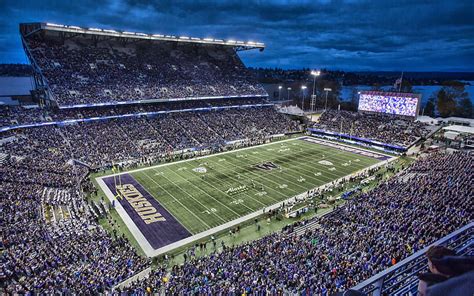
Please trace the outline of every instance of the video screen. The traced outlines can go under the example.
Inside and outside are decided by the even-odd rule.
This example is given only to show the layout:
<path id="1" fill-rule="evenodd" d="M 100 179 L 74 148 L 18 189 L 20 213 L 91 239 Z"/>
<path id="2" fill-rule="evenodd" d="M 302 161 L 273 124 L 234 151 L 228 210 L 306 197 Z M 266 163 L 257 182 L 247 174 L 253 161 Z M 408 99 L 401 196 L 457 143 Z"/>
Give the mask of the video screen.
<path id="1" fill-rule="evenodd" d="M 391 114 L 399 115 L 416 117 L 420 98 L 420 94 L 402 93 L 371 92 L 361 92 L 359 100 L 359 105 L 358 110 L 363 111 L 377 112 Z"/>

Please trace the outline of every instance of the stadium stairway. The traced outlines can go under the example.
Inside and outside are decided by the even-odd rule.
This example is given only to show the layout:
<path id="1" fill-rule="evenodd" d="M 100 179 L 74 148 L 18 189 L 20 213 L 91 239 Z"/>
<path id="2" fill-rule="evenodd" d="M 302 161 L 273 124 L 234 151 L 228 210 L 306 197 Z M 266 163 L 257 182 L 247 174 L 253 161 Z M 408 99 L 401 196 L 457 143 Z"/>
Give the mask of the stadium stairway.
<path id="1" fill-rule="evenodd" d="M 294 233 L 299 236 L 304 234 L 307 231 L 312 231 L 318 228 L 319 228 L 319 220 L 317 219 L 314 219 L 310 220 L 303 225 L 296 227 L 293 232 Z"/>

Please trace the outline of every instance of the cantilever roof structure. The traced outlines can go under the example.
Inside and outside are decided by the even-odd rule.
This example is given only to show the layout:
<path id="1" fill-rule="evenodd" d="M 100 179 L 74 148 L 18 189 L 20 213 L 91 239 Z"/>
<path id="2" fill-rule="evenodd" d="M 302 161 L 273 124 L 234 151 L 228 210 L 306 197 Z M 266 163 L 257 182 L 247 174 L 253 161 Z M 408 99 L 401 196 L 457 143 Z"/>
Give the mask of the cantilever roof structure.
<path id="1" fill-rule="evenodd" d="M 130 40 L 148 40 L 165 41 L 200 44 L 220 45 L 233 47 L 237 50 L 241 50 L 258 49 L 262 50 L 265 48 L 265 44 L 260 42 L 246 41 L 228 40 L 208 38 L 200 38 L 184 36 L 180 36 L 157 34 L 151 34 L 136 32 L 122 31 L 109 29 L 91 28 L 83 28 L 78 26 L 49 23 L 22 23 L 20 26 L 20 31 L 24 38 L 41 31 L 48 31 L 57 32 L 70 35 L 86 35 L 109 38 L 122 38 Z"/>

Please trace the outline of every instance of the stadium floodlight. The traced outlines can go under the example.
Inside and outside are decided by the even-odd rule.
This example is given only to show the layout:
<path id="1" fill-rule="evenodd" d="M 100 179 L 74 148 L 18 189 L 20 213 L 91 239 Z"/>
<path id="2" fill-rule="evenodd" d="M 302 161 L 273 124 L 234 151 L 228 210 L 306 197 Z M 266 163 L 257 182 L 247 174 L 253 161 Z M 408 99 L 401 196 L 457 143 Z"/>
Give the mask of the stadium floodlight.
<path id="1" fill-rule="evenodd" d="M 94 28 L 88 28 L 89 31 L 100 31 L 98 32 L 102 31 L 102 29 Z"/>
<path id="2" fill-rule="evenodd" d="M 211 38 L 205 38 L 202 40 L 207 41 L 211 42 L 215 40 Z"/>
<path id="3" fill-rule="evenodd" d="M 283 87 L 280 85 L 278 86 L 279 94 L 279 101 L 281 101 L 281 91 Z"/>
<path id="4" fill-rule="evenodd" d="M 236 43 L 236 41 L 234 40 L 228 40 L 227 43 Z"/>
<path id="5" fill-rule="evenodd" d="M 187 39 L 185 40 L 191 39 L 189 37 L 185 36 L 180 36 L 179 39 Z"/>
<path id="6" fill-rule="evenodd" d="M 215 42 L 224 42 L 224 40 L 220 39 L 214 39 Z"/>
<path id="7" fill-rule="evenodd" d="M 164 37 L 164 35 L 160 34 L 154 34 L 151 36 L 156 37 Z"/>
<path id="8" fill-rule="evenodd" d="M 252 41 L 248 41 L 247 44 L 250 45 L 255 45 L 256 43 Z"/>
<path id="9" fill-rule="evenodd" d="M 80 30 L 83 28 L 76 26 L 68 26 L 68 28 Z"/>
<path id="10" fill-rule="evenodd" d="M 279 89 L 281 90 L 282 88 L 281 84 L 278 88 Z"/>
<path id="11" fill-rule="evenodd" d="M 195 37 L 191 37 L 191 40 L 196 40 L 200 41 L 202 39 Z"/>
<path id="12" fill-rule="evenodd" d="M 117 31 L 108 29 L 104 29 L 103 32 L 114 33 L 119 33 Z"/>
<path id="13" fill-rule="evenodd" d="M 121 33 L 129 35 L 134 35 L 137 33 L 133 32 L 125 31 Z"/>
<path id="14" fill-rule="evenodd" d="M 307 89 L 307 86 L 303 85 L 301 88 L 304 90 Z"/>
<path id="15" fill-rule="evenodd" d="M 316 77 L 320 76 L 321 72 L 318 70 L 313 70 L 309 73 L 313 76 L 314 76 L 313 84 L 312 97 L 312 101 L 313 99 L 315 103 L 316 98 L 315 93 L 315 89 Z M 313 104 L 313 108 L 314 110 L 314 106 Z M 314 111 L 313 109 L 312 111 Z"/>
<path id="16" fill-rule="evenodd" d="M 46 23 L 47 26 L 58 27 L 66 27 L 64 25 L 52 23 Z"/>
<path id="17" fill-rule="evenodd" d="M 140 36 L 148 36 L 148 34 L 142 33 L 135 33 L 135 35 Z"/>

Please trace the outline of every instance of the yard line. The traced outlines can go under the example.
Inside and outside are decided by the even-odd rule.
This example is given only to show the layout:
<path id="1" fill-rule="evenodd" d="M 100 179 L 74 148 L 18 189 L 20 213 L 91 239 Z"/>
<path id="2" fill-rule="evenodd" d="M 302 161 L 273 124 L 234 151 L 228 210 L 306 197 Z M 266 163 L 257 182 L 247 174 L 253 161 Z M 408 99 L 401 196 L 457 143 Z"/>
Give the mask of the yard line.
<path id="1" fill-rule="evenodd" d="M 339 158 L 333 156 L 342 156 L 342 161 L 346 161 L 354 159 L 352 157 L 346 156 L 345 151 L 340 151 L 335 153 L 330 157 L 324 157 L 320 160 L 331 159 L 335 158 L 338 162 L 342 162 Z M 297 167 L 302 170 L 307 172 L 310 178 L 320 180 L 317 178 L 313 178 L 314 171 L 310 171 L 303 168 L 308 167 L 304 162 L 302 162 L 294 165 L 290 165 L 290 167 Z M 326 170 L 324 174 L 331 175 L 337 179 L 338 177 L 339 179 L 339 174 L 335 174 L 330 172 L 331 171 Z M 356 166 L 356 171 L 366 166 L 367 165 L 355 163 L 354 166 Z M 345 171 L 347 169 L 341 165 L 337 164 L 334 163 L 332 166 L 336 167 Z M 303 159 L 308 159 L 312 162 L 318 160 L 312 157 L 302 156 Z M 327 150 L 334 150 L 334 148 L 333 148 L 328 149 L 322 148 L 324 152 L 331 152 Z M 334 180 L 331 178 L 329 178 L 325 176 L 321 175 L 321 177 L 325 177 L 329 180 Z M 318 149 L 317 151 L 319 152 L 322 150 Z M 323 168 L 327 168 L 326 166 L 322 166 Z M 266 151 L 264 154 L 267 155 Z"/>
<path id="2" fill-rule="evenodd" d="M 339 175 L 333 174 L 327 171 L 325 173 L 330 174 L 328 175 L 332 175 L 336 178 L 332 179 L 328 178 L 328 182 L 324 182 L 321 184 L 328 183 L 329 183 L 341 177 L 343 177 L 351 174 L 352 170 L 351 171 L 347 171 L 347 174 Z M 334 150 L 335 148 L 328 147 L 328 148 L 325 147 L 323 148 L 322 145 L 318 145 L 319 148 L 324 150 L 325 151 L 330 150 Z M 340 156 L 345 155 L 345 151 L 341 151 L 336 154 L 337 155 L 341 154 L 342 155 Z M 299 164 L 294 164 L 296 165 L 290 165 L 290 167 L 296 167 L 300 168 Z M 277 175 L 273 174 L 269 172 L 270 175 L 275 176 L 280 179 L 282 179 Z M 269 179 L 262 175 L 261 177 L 264 179 L 269 180 Z M 306 191 L 311 189 L 312 188 L 306 189 L 302 192 L 298 193 L 302 193 Z M 361 168 L 366 167 L 365 165 L 361 165 Z M 296 183 L 290 181 L 292 184 L 297 185 Z M 246 170 L 253 174 L 256 174 L 252 172 L 250 172 L 252 171 Z M 289 175 L 294 179 L 294 175 Z M 342 166 L 338 166 L 336 167 L 342 168 Z M 317 181 L 319 182 L 320 180 L 316 178 Z M 311 179 L 315 179 L 314 177 L 311 177 Z M 315 172 L 311 172 L 312 175 Z M 303 186 L 297 186 L 301 188 Z M 311 160 L 314 161 L 313 157 Z M 347 157 L 348 158 L 352 159 L 353 158 Z M 264 154 L 266 154 L 265 151 Z M 285 174 L 288 175 L 288 173 Z M 327 178 L 326 175 L 325 178 Z M 311 184 L 314 185 L 316 184 Z"/>
<path id="3" fill-rule="evenodd" d="M 218 191 L 222 192 L 225 196 L 228 196 L 228 194 L 224 191 L 216 187 L 204 179 L 201 181 L 209 185 L 214 188 Z M 252 196 L 245 192 L 241 193 L 244 194 L 248 196 L 248 197 L 261 204 L 264 206 L 267 206 L 267 204 L 263 203 L 257 199 L 253 198 Z M 209 174 L 210 178 L 217 180 L 222 184 L 223 182 L 219 179 L 215 177 L 210 177 L 214 174 Z M 236 180 L 224 173 L 224 171 L 220 171 L 219 173 L 220 173 L 231 179 Z M 250 210 L 255 211 L 255 210 L 248 207 L 244 204 L 242 205 L 246 207 Z M 224 181 L 227 184 L 232 186 L 232 184 L 228 182 Z M 231 198 L 232 200 L 236 200 L 232 197 Z M 238 181 L 237 181 L 239 183 L 243 183 Z"/>
<path id="4" fill-rule="evenodd" d="M 168 182 L 172 184 L 181 191 L 183 192 L 207 210 L 209 210 L 209 209 L 206 205 L 202 204 L 199 200 L 195 198 L 186 190 L 185 190 L 178 185 L 174 182 L 165 176 L 165 174 L 162 175 L 162 177 L 168 180 Z M 217 216 L 217 218 L 218 218 L 224 222 L 228 222 L 225 219 L 220 216 L 215 212 L 212 212 L 213 215 Z M 156 171 L 156 169 L 153 169 L 153 171 Z"/>
<path id="5" fill-rule="evenodd" d="M 240 166 L 236 164 L 230 163 L 233 161 L 226 161 L 226 163 L 238 168 L 239 169 L 243 169 L 249 172 L 249 173 L 257 176 L 257 178 L 251 180 L 265 179 L 270 182 L 274 183 L 279 186 L 280 184 L 272 180 L 264 178 L 263 174 L 261 175 L 254 173 L 248 169 L 244 168 L 248 165 L 242 166 Z M 279 194 L 284 196 L 286 198 L 289 196 L 267 185 L 262 183 L 262 186 L 266 187 Z M 278 202 L 279 200 L 269 196 L 269 197 Z M 299 191 L 291 189 L 290 190 L 297 193 L 299 192 Z"/>
<path id="6" fill-rule="evenodd" d="M 211 228 L 209 225 L 200 218 L 192 211 L 188 208 L 182 203 L 173 195 L 167 190 L 164 188 L 146 173 L 143 173 L 144 175 L 150 179 L 150 180 L 161 188 L 178 203 L 189 212 L 205 225 L 206 225 L 207 229 Z M 167 209 L 167 211 L 171 213 L 172 212 Z M 180 220 L 178 219 L 177 219 L 178 221 Z"/>
<path id="7" fill-rule="evenodd" d="M 283 179 L 284 181 L 292 183 L 292 184 L 304 189 L 304 191 L 307 191 L 308 189 L 296 183 L 284 178 L 280 177 L 280 175 L 275 173 L 279 173 L 281 172 L 277 171 L 274 173 L 269 171 L 267 175 L 271 175 L 274 176 L 279 179 Z M 318 182 L 323 181 L 318 179 L 313 176 L 310 176 L 315 173 L 313 172 L 309 172 L 306 170 L 310 175 L 308 176 L 307 177 Z M 298 167 L 298 169 L 301 169 L 301 163 L 297 163 L 293 165 L 288 165 L 289 168 L 294 168 Z M 289 175 L 290 175 L 291 178 L 295 178 L 295 176 L 284 171 L 280 173 L 282 174 Z M 328 174 L 338 177 L 338 175 L 335 175 L 328 172 Z M 263 160 L 270 160 L 273 158 L 266 158 Z M 329 178 L 327 179 L 331 181 L 335 179 L 333 179 Z M 263 161 L 261 160 L 263 159 L 258 159 L 259 162 Z M 264 178 L 268 180 L 265 176 L 261 176 Z M 269 155 L 268 154 L 264 152 L 265 155 Z M 343 153 L 342 151 L 339 153 Z M 248 171 L 252 173 L 254 172 Z M 326 182 L 324 183 L 328 183 L 330 182 Z"/>
<path id="8" fill-rule="evenodd" d="M 236 212 L 220 201 L 218 200 L 198 186 L 196 186 L 191 182 L 177 173 L 173 170 L 168 167 L 166 168 L 185 181 L 192 185 L 192 186 L 197 188 L 205 194 L 207 195 L 217 202 L 225 207 L 231 211 L 239 217 L 242 215 Z M 226 196 L 228 195 L 225 192 L 218 189 L 211 184 L 208 183 L 203 180 L 200 180 L 208 184 L 212 187 L 220 191 Z M 244 205 L 246 208 L 252 211 L 254 210 Z M 234 200 L 233 197 L 232 200 Z"/>
<path id="9" fill-rule="evenodd" d="M 255 175 L 258 177 L 265 179 L 277 185 L 281 185 L 281 184 L 267 178 L 265 178 L 264 174 L 259 175 L 259 174 L 253 172 L 249 169 L 244 167 L 248 166 L 248 164 L 241 167 L 236 165 L 237 164 L 231 164 L 234 166 L 240 168 L 242 168 L 249 172 L 250 174 Z M 306 191 L 305 187 L 303 187 L 300 185 L 290 181 L 284 179 L 285 183 L 289 183 L 288 182 L 292 183 L 292 184 L 304 189 L 304 191 Z M 280 179 L 277 175 L 272 174 L 272 172 L 270 172 L 266 173 L 277 177 Z M 237 157 L 236 156 L 233 160 L 237 159 Z M 229 161 L 228 163 L 232 162 L 233 161 Z M 239 162 L 242 163 L 242 161 Z M 238 161 L 240 160 L 235 160 Z"/>

